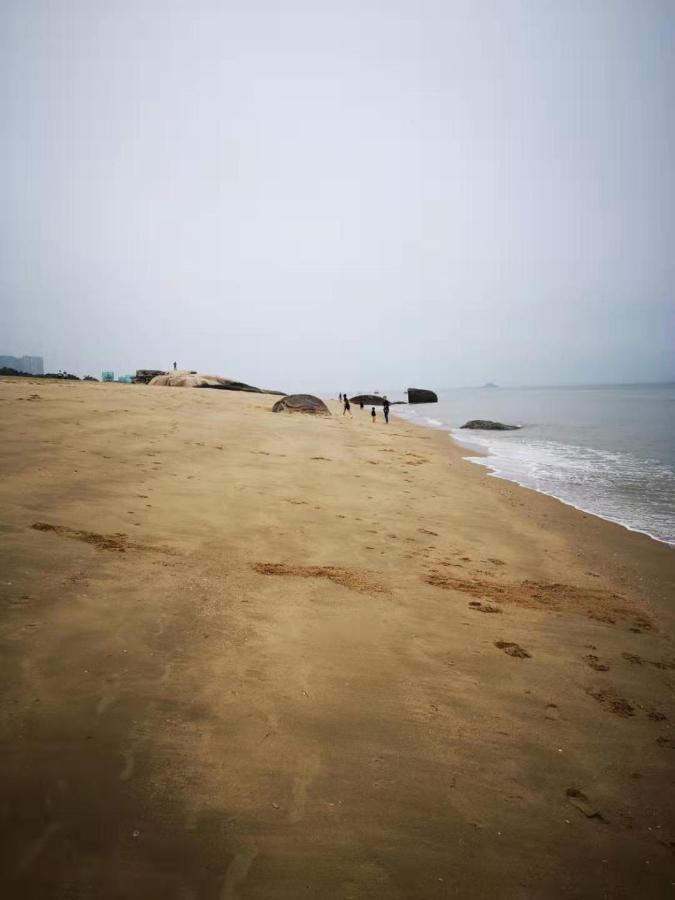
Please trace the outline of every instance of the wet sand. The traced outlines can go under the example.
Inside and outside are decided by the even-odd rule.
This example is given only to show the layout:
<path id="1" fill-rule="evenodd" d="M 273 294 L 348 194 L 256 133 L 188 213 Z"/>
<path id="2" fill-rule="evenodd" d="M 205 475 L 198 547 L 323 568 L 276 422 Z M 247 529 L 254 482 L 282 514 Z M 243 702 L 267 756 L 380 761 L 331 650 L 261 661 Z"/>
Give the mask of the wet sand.
<path id="1" fill-rule="evenodd" d="M 11 898 L 218 898 L 597 898 L 670 897 L 675 879 L 673 795 L 675 648 L 673 642 L 675 552 L 670 548 L 501 480 L 466 462 L 447 436 L 398 421 L 371 423 L 367 410 L 328 419 L 270 413 L 273 397 L 217 391 L 1 379 L 1 565 L 2 895 Z"/>

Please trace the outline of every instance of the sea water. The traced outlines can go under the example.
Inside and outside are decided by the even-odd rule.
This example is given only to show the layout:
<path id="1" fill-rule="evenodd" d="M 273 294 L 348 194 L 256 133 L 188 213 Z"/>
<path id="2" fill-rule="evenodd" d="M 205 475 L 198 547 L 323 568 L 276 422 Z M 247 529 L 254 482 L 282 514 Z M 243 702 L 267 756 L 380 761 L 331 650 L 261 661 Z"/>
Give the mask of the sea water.
<path id="1" fill-rule="evenodd" d="M 670 544 L 675 544 L 675 384 L 633 385 L 502 389 L 498 388 L 440 390 L 438 403 L 392 407 L 393 412 L 411 421 L 448 431 L 467 451 L 466 459 L 489 468 L 492 474 L 549 495 L 578 508 Z M 522 426 L 520 430 L 503 432 L 462 430 L 460 426 L 469 419 L 489 419 Z"/>

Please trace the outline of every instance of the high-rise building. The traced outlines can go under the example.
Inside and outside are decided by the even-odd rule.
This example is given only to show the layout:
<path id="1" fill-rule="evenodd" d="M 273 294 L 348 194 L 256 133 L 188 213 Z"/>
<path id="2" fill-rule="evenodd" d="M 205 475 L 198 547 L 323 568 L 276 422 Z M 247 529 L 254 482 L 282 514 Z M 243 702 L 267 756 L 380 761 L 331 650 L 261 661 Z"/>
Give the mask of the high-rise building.
<path id="1" fill-rule="evenodd" d="M 0 356 L 0 368 L 7 367 L 23 373 L 35 375 L 44 375 L 44 365 L 42 356 L 25 356 L 21 357 L 7 356 Z"/>

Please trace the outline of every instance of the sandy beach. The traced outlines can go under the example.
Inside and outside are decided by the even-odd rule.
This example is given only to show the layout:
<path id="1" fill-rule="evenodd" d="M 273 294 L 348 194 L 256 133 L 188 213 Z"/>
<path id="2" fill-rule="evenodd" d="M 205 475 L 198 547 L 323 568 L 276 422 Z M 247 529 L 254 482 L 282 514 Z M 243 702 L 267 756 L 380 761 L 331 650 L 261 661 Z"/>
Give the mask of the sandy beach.
<path id="1" fill-rule="evenodd" d="M 2 895 L 7 898 L 174 898 L 178 900 L 337 898 L 662 898 L 675 891 L 675 806 L 672 793 L 675 741 L 674 550 L 502 480 L 467 462 L 448 436 L 392 419 L 388 427 L 356 408 L 349 420 L 331 400 L 332 418 L 271 413 L 272 396 L 221 391 L 24 380 L 0 380 L 1 451 L 2 755 Z"/>

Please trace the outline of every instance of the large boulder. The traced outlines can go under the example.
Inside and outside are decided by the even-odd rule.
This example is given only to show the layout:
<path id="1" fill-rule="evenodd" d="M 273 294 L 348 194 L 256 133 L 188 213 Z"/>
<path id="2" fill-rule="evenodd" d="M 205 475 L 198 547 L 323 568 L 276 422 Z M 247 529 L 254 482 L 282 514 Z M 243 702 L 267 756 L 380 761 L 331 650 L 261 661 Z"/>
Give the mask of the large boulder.
<path id="1" fill-rule="evenodd" d="M 377 395 L 357 395 L 350 398 L 350 402 L 357 405 L 361 404 L 373 406 L 383 406 L 384 402 L 384 397 Z"/>
<path id="2" fill-rule="evenodd" d="M 434 403 L 439 401 L 436 393 L 430 390 L 422 389 L 410 388 L 407 390 L 408 398 L 408 402 L 411 404 L 424 403 Z"/>
<path id="3" fill-rule="evenodd" d="M 331 415 L 330 411 L 322 400 L 316 396 L 305 394 L 296 394 L 282 397 L 280 400 L 276 401 L 273 407 L 273 412 L 280 412 L 284 411 L 305 413 L 317 415 Z"/>
<path id="4" fill-rule="evenodd" d="M 503 423 L 486 420 L 470 420 L 461 427 L 462 429 L 479 430 L 495 430 L 499 431 L 512 430 L 518 430 L 521 426 L 503 424 Z"/>
<path id="5" fill-rule="evenodd" d="M 277 391 L 268 391 L 240 382 L 214 375 L 209 375 L 183 370 L 179 370 L 153 377 L 148 384 L 152 386 L 189 387 L 198 388 L 209 388 L 223 390 L 281 394 Z"/>

